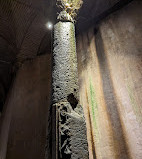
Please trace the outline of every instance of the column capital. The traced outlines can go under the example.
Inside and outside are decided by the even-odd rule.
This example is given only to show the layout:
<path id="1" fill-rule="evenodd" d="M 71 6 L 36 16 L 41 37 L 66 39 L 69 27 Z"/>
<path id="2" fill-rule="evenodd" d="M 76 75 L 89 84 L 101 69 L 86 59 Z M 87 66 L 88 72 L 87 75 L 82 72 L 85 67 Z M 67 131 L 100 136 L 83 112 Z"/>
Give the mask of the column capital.
<path id="1" fill-rule="evenodd" d="M 75 23 L 75 19 L 77 15 L 78 10 L 80 9 L 83 3 L 83 0 L 57 0 L 57 3 L 56 4 L 59 9 L 60 7 L 60 12 L 57 14 L 59 14 L 57 18 L 58 20 L 63 21 L 69 21 Z"/>

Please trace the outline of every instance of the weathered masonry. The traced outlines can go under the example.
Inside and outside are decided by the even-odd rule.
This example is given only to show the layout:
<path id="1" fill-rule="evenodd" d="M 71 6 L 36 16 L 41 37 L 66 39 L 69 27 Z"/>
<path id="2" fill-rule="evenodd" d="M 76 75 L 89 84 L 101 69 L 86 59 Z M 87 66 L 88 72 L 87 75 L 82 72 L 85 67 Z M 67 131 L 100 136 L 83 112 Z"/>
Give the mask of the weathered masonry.
<path id="1" fill-rule="evenodd" d="M 87 133 L 86 126 L 83 109 L 79 101 L 78 73 L 77 68 L 76 44 L 75 35 L 75 30 L 73 16 L 71 17 L 69 13 L 65 11 L 61 11 L 58 17 L 59 21 L 54 27 L 54 33 L 53 56 L 53 65 L 52 80 L 53 92 L 52 96 L 53 104 L 53 113 L 52 117 L 53 123 L 52 127 L 53 141 L 53 151 L 52 149 L 53 155 L 51 156 L 55 159 L 66 159 L 64 158 L 73 159 L 88 159 L 88 154 Z M 56 156 L 54 155 L 56 151 Z"/>

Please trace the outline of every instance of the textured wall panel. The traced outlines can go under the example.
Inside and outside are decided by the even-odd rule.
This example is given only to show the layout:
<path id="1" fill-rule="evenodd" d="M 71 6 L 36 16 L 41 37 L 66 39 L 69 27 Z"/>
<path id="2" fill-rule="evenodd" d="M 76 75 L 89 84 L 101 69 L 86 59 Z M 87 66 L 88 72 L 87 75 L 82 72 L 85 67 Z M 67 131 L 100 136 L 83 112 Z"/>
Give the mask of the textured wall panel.
<path id="1" fill-rule="evenodd" d="M 141 75 L 142 62 L 141 64 L 142 56 L 141 48 L 142 34 L 142 20 L 140 16 L 141 14 L 141 8 L 142 4 L 141 1 L 134 1 L 126 7 L 113 14 L 104 20 L 99 26 L 98 32 L 95 31 L 95 36 L 93 29 L 87 33 L 83 33 L 79 38 L 77 43 L 79 68 L 80 98 L 81 103 L 84 107 L 87 120 L 88 127 L 91 126 L 88 130 L 89 147 L 91 159 L 96 152 L 97 159 L 104 159 L 102 158 L 111 159 L 141 159 L 142 155 L 142 134 L 141 136 L 142 129 L 141 125 L 142 121 L 141 92 L 142 90 L 141 85 L 142 73 Z"/>

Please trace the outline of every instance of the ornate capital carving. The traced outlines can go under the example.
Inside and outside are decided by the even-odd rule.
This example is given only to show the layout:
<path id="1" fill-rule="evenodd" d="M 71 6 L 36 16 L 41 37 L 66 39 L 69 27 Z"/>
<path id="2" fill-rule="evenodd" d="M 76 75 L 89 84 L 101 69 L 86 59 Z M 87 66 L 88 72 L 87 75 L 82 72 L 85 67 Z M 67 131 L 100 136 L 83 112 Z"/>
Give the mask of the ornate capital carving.
<path id="1" fill-rule="evenodd" d="M 81 0 L 57 0 L 57 1 L 56 5 L 60 8 L 60 12 L 57 18 L 58 19 L 62 21 L 70 21 L 74 23 L 75 23 L 75 18 L 77 15 L 78 10 L 80 9 L 83 3 L 83 1 Z"/>

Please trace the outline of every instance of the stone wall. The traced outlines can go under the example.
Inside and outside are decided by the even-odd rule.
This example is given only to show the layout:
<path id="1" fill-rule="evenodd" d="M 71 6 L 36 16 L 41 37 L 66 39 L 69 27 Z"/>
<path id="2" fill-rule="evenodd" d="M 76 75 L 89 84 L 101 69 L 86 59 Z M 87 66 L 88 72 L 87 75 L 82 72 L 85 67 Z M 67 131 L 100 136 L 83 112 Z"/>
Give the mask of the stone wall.
<path id="1" fill-rule="evenodd" d="M 142 39 L 142 20 L 140 15 L 142 15 L 142 1 L 134 1 L 122 9 L 114 13 L 105 19 L 98 25 L 98 30 L 94 27 L 78 36 L 77 42 L 79 75 L 80 91 L 80 101 L 84 108 L 87 123 L 90 159 L 96 158 L 99 159 L 142 159 L 142 134 L 141 136 L 142 128 L 142 108 L 141 106 L 142 100 L 141 96 L 142 92 L 142 47 L 141 43 Z"/>
<path id="2" fill-rule="evenodd" d="M 50 132 L 50 114 L 51 82 L 51 54 L 47 55 L 41 56 L 33 60 L 26 61 L 21 67 L 17 73 L 10 92 L 6 102 L 2 116 L 3 123 L 1 124 L 0 143 L 0 158 L 5 159 L 5 154 L 7 159 L 29 159 L 34 158 L 43 159 L 45 156 L 46 136 L 47 134 L 47 146 L 49 151 L 47 157 L 50 158 L 50 154 L 49 139 L 51 139 L 49 134 Z"/>

